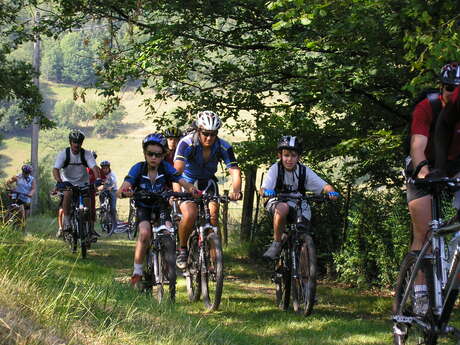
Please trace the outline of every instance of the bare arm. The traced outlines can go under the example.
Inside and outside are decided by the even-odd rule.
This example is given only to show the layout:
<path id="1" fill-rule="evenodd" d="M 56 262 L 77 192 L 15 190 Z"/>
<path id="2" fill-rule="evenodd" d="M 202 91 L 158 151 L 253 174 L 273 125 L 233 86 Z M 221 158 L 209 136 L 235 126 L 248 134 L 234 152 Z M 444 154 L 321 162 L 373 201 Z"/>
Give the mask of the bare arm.
<path id="1" fill-rule="evenodd" d="M 232 178 L 232 190 L 229 194 L 229 198 L 233 200 L 239 200 L 241 197 L 241 186 L 242 182 L 241 175 L 241 171 L 239 167 L 233 167 L 229 169 L 230 174 Z"/>
<path id="2" fill-rule="evenodd" d="M 14 176 L 12 177 L 8 180 L 7 180 L 6 184 L 9 185 L 13 183 L 17 182 L 17 176 Z"/>
<path id="3" fill-rule="evenodd" d="M 52 172 L 54 179 L 58 182 L 62 182 L 62 181 L 59 169 L 55 168 L 53 168 Z"/>
<path id="4" fill-rule="evenodd" d="M 100 173 L 100 169 L 96 164 L 92 169 L 93 172 L 96 179 L 99 179 L 101 177 Z"/>
<path id="5" fill-rule="evenodd" d="M 412 160 L 413 168 L 417 167 L 419 163 L 427 159 L 425 154 L 425 150 L 427 146 L 428 142 L 428 138 L 426 136 L 419 134 L 415 134 L 411 136 L 410 149 L 410 155 Z M 419 178 L 424 178 L 429 172 L 429 168 L 425 165 L 420 171 L 417 176 Z"/>
<path id="6" fill-rule="evenodd" d="M 435 168 L 445 172 L 448 154 L 448 150 L 450 145 L 454 128 L 456 123 L 459 119 L 459 112 L 455 103 L 449 102 L 443 110 L 438 117 L 436 124 L 434 136 L 435 165 Z"/>
<path id="7" fill-rule="evenodd" d="M 29 197 L 32 197 L 34 194 L 36 190 L 36 183 L 35 178 L 32 182 L 32 186 L 31 190 L 29 194 Z"/>
<path id="8" fill-rule="evenodd" d="M 121 186 L 117 191 L 116 194 L 117 198 L 131 197 L 133 195 L 132 186 L 128 181 L 124 181 Z"/>
<path id="9" fill-rule="evenodd" d="M 323 194 L 327 194 L 332 192 L 336 192 L 332 185 L 328 184 L 326 184 L 323 188 L 322 192 Z M 336 196 L 329 196 L 329 198 L 333 200 L 337 200 L 338 197 Z"/>

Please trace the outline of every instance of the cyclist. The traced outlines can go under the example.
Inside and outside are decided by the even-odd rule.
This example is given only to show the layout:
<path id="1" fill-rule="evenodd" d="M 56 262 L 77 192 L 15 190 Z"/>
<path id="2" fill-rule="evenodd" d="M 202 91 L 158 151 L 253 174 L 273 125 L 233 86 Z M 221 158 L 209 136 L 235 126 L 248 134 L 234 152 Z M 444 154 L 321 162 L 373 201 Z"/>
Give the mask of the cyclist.
<path id="1" fill-rule="evenodd" d="M 116 194 L 120 198 L 133 196 L 133 190 L 143 190 L 151 192 L 160 192 L 164 191 L 168 181 L 176 182 L 192 194 L 197 194 L 196 188 L 185 180 L 180 175 L 170 164 L 163 160 L 166 153 L 166 140 L 162 134 L 153 133 L 146 136 L 142 141 L 142 145 L 145 161 L 137 163 L 131 167 L 120 188 Z M 134 270 L 131 279 L 131 283 L 133 287 L 137 287 L 142 278 L 143 270 L 143 263 L 151 238 L 151 220 L 152 212 L 159 216 L 160 205 L 143 200 L 136 203 L 136 214 L 139 230 L 139 234 L 134 255 Z M 172 226 L 169 219 L 166 226 Z"/>
<path id="2" fill-rule="evenodd" d="M 177 145 L 179 141 L 182 136 L 182 133 L 178 127 L 169 127 L 171 128 L 167 128 L 164 134 L 167 140 L 168 152 L 165 158 L 165 160 L 171 164 L 171 165 L 175 164 L 173 162 L 176 149 Z"/>
<path id="3" fill-rule="evenodd" d="M 53 176 L 56 181 L 56 190 L 63 190 L 71 186 L 83 186 L 89 183 L 89 175 L 86 169 L 87 166 L 92 170 L 96 178 L 95 183 L 96 187 L 101 184 L 100 174 L 94 158 L 91 152 L 82 148 L 82 146 L 85 136 L 80 130 L 72 130 L 69 134 L 69 147 L 59 152 L 56 158 L 53 170 Z M 69 231 L 71 227 L 70 222 L 70 207 L 72 196 L 72 191 L 65 190 L 63 200 L 63 210 L 64 216 L 63 223 L 64 231 Z M 84 198 L 84 204 L 90 208 L 91 204 L 90 198 Z M 93 241 L 97 235 L 92 233 Z"/>
<path id="4" fill-rule="evenodd" d="M 324 193 L 331 199 L 336 200 L 339 195 L 332 186 L 323 180 L 314 172 L 309 168 L 299 162 L 300 156 L 302 152 L 302 146 L 298 137 L 294 136 L 283 136 L 278 143 L 277 147 L 279 161 L 270 167 L 262 183 L 260 194 L 267 197 L 273 197 L 278 193 L 288 193 L 294 196 L 299 196 L 303 194 L 308 190 L 317 194 Z M 263 258 L 274 259 L 277 257 L 281 250 L 282 245 L 281 240 L 287 222 L 293 221 L 296 214 L 294 201 L 282 202 L 272 198 L 266 204 L 266 208 L 269 213 L 273 215 L 274 239 L 267 251 L 263 254 Z M 302 201 L 302 215 L 308 223 L 312 214 L 309 206 L 306 201 Z"/>
<path id="5" fill-rule="evenodd" d="M 422 166 L 416 178 L 424 178 L 429 174 L 435 159 L 436 154 L 434 148 L 437 141 L 443 141 L 444 138 L 434 139 L 432 131 L 435 114 L 427 98 L 415 106 L 412 115 L 410 149 L 410 155 L 407 159 L 406 176 L 411 176 L 415 168 L 420 165 Z M 413 238 L 410 249 L 411 251 L 420 250 L 424 243 L 431 220 L 431 196 L 423 189 L 417 187 L 411 183 L 406 183 L 407 197 L 408 207 L 411 218 L 413 233 Z M 460 66 L 456 63 L 450 63 L 443 66 L 440 75 L 441 89 L 440 100 L 443 109 L 451 97 L 456 86 L 460 84 Z M 428 308 L 428 295 L 424 277 L 420 275 L 417 279 L 414 286 L 416 303 L 415 304 L 417 314 L 424 314 Z M 442 155 L 448 150 L 443 149 Z"/>
<path id="6" fill-rule="evenodd" d="M 28 217 L 30 212 L 30 208 L 31 198 L 35 192 L 36 188 L 35 180 L 33 176 L 31 175 L 32 171 L 32 166 L 28 164 L 24 164 L 21 169 L 21 173 L 17 175 L 10 178 L 7 182 L 8 187 L 10 188 L 10 185 L 14 183 L 16 184 L 14 191 L 18 193 L 17 196 L 18 199 L 17 202 L 19 205 L 23 205 L 22 212 L 22 218 L 24 222 L 27 216 Z"/>
<path id="7" fill-rule="evenodd" d="M 232 178 L 232 190 L 229 194 L 230 200 L 238 200 L 242 197 L 241 190 L 241 173 L 236 161 L 232 146 L 226 141 L 218 137 L 218 131 L 221 126 L 221 120 L 213 111 L 203 111 L 198 113 L 196 123 L 196 130 L 182 138 L 179 143 L 176 152 L 174 160 L 174 166 L 188 182 L 196 184 L 198 189 L 218 194 L 217 179 L 215 175 L 219 161 L 224 161 L 229 171 Z M 197 206 L 194 202 L 185 201 L 180 204 L 180 209 L 182 214 L 182 218 L 179 227 L 179 237 L 180 247 L 177 259 L 177 266 L 184 270 L 187 257 L 187 244 L 188 238 L 192 231 L 197 215 Z M 218 202 L 210 202 L 211 223 L 217 227 L 218 219 Z M 173 186 L 176 190 L 178 186 Z"/>
<path id="8" fill-rule="evenodd" d="M 103 178 L 103 185 L 99 187 L 99 190 L 106 190 L 110 191 L 111 205 L 111 212 L 113 228 L 113 232 L 117 227 L 117 212 L 116 205 L 117 197 L 116 199 L 117 185 L 117 180 L 116 175 L 112 172 L 110 162 L 105 160 L 100 163 L 100 165 Z M 100 202 L 104 201 L 100 199 Z"/>

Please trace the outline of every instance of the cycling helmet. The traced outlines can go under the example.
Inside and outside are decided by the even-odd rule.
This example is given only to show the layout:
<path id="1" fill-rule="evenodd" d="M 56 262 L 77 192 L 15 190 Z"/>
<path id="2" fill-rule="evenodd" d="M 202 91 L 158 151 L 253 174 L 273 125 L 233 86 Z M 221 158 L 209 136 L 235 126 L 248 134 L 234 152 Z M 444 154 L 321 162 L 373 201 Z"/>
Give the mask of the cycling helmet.
<path id="1" fill-rule="evenodd" d="M 151 133 L 144 138 L 142 142 L 142 146 L 143 150 L 150 144 L 155 144 L 160 145 L 163 149 L 164 152 L 166 149 L 166 139 L 162 134 L 156 133 Z"/>
<path id="2" fill-rule="evenodd" d="M 176 138 L 180 138 L 182 135 L 181 131 L 176 127 L 169 127 L 171 128 L 167 128 L 164 134 L 165 137 L 168 138 L 172 138 L 170 137 Z"/>
<path id="3" fill-rule="evenodd" d="M 442 67 L 440 75 L 440 79 L 443 84 L 460 85 L 460 67 L 459 63 L 455 62 L 454 62 L 447 64 Z"/>
<path id="4" fill-rule="evenodd" d="M 110 162 L 106 160 L 105 160 L 101 162 L 100 164 L 101 168 L 103 166 L 110 166 Z"/>
<path id="5" fill-rule="evenodd" d="M 69 140 L 70 142 L 81 143 L 79 144 L 83 143 L 84 139 L 85 139 L 85 135 L 79 130 L 72 130 L 69 134 Z"/>
<path id="6" fill-rule="evenodd" d="M 94 151 L 91 151 L 93 158 L 96 159 L 97 158 L 97 154 L 96 151 L 92 150 Z"/>
<path id="7" fill-rule="evenodd" d="M 300 154 L 302 151 L 302 144 L 300 138 L 299 138 L 295 136 L 283 136 L 279 141 L 277 147 L 278 150 L 280 151 L 284 149 L 293 150 Z"/>
<path id="8" fill-rule="evenodd" d="M 32 172 L 32 166 L 28 164 L 26 164 L 22 166 L 22 172 L 25 174 L 31 174 Z"/>
<path id="9" fill-rule="evenodd" d="M 203 111 L 198 113 L 197 118 L 196 124 L 198 128 L 207 130 L 214 131 L 218 130 L 221 126 L 221 121 L 217 115 L 214 112 L 210 111 Z"/>

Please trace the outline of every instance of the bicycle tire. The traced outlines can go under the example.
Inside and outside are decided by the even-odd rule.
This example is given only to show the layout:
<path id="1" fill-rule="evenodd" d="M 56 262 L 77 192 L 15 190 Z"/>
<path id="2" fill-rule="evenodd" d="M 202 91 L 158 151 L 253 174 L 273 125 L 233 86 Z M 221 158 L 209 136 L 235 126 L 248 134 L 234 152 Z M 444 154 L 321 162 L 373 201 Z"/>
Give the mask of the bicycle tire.
<path id="1" fill-rule="evenodd" d="M 311 236 L 307 234 L 302 234 L 300 237 L 301 245 L 298 252 L 296 254 L 298 265 L 298 277 L 292 276 L 291 283 L 291 290 L 293 307 L 294 311 L 307 316 L 311 314 L 315 302 L 317 281 L 316 279 L 317 271 L 317 267 L 316 252 L 313 240 Z"/>
<path id="2" fill-rule="evenodd" d="M 395 291 L 395 296 L 393 302 L 393 315 L 400 315 L 412 317 L 415 316 L 413 309 L 414 302 L 412 293 L 405 303 L 401 308 L 402 298 L 410 279 L 416 262 L 418 253 L 416 252 L 408 252 L 404 258 L 401 264 Z M 394 323 L 393 331 L 393 345 L 418 345 L 422 344 L 429 345 L 437 345 L 437 335 L 430 332 L 425 332 L 420 327 Z M 424 322 L 430 323 L 433 318 L 431 312 L 431 307 L 424 318 Z M 430 279 L 429 275 L 425 274 L 428 289 L 430 289 L 431 284 L 429 283 Z M 423 272 L 422 267 L 419 268 Z M 400 309 L 402 313 L 398 313 Z M 434 324 L 432 328 L 434 330 Z"/>
<path id="3" fill-rule="evenodd" d="M 290 257 L 288 248 L 284 247 L 281 252 L 279 258 L 275 262 L 275 278 L 274 278 L 276 293 L 276 304 L 281 310 L 287 311 L 289 307 L 290 300 L 291 280 Z"/>
<path id="4" fill-rule="evenodd" d="M 177 278 L 176 271 L 176 251 L 175 240 L 170 236 L 163 236 L 160 238 L 161 244 L 161 249 L 159 257 L 162 259 L 159 261 L 160 265 L 159 265 L 161 273 L 161 286 L 168 284 L 169 298 L 170 302 L 175 302 L 176 288 L 176 282 Z"/>
<path id="5" fill-rule="evenodd" d="M 216 233 L 212 232 L 206 236 L 206 242 L 205 246 L 206 250 L 204 254 L 205 260 L 202 264 L 201 273 L 201 287 L 204 304 L 209 311 L 213 311 L 218 309 L 222 296 L 224 276 L 223 271 L 223 255 L 221 242 L 219 237 Z"/>
<path id="6" fill-rule="evenodd" d="M 79 232 L 78 236 L 79 235 L 81 254 L 81 255 L 84 260 L 87 256 L 88 245 L 87 241 L 88 229 L 88 225 L 87 221 L 84 220 L 84 215 L 80 214 L 78 218 L 79 227 L 78 225 Z"/>
<path id="7" fill-rule="evenodd" d="M 70 247 L 72 253 L 76 253 L 78 246 L 78 221 L 74 213 L 71 217 L 71 231 L 70 235 L 66 235 L 64 232 L 64 237 L 68 236 L 68 240 Z"/>
<path id="8" fill-rule="evenodd" d="M 198 240 L 198 236 L 195 231 L 188 239 L 188 255 L 186 269 L 185 271 L 186 283 L 188 297 L 191 302 L 195 302 L 199 300 L 201 295 L 200 272 L 200 265 Z"/>
<path id="9" fill-rule="evenodd" d="M 127 232 L 127 235 L 129 240 L 133 240 L 135 237 L 135 235 L 137 232 L 135 228 L 137 228 L 135 220 L 135 213 L 131 206 L 129 209 Z"/>

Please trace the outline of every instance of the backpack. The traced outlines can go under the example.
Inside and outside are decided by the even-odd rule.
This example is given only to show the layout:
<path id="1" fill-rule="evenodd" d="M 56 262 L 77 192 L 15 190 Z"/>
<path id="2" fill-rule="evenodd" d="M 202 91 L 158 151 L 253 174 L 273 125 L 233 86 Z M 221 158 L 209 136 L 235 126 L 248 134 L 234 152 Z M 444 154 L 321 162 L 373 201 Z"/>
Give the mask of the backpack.
<path id="1" fill-rule="evenodd" d="M 65 152 L 66 154 L 66 156 L 63 167 L 61 168 L 65 169 L 70 163 L 70 147 L 67 147 Z M 86 166 L 84 167 L 88 167 L 88 165 L 85 156 L 85 151 L 82 147 L 80 150 L 80 153 L 81 165 Z M 76 163 L 78 164 L 71 164 L 74 165 L 80 165 L 80 164 Z"/>
<path id="2" fill-rule="evenodd" d="M 283 192 L 284 186 L 284 180 L 285 170 L 280 160 L 277 164 L 278 164 L 278 171 L 275 189 L 278 192 Z M 300 166 L 299 172 L 298 189 L 298 190 L 303 196 L 306 192 L 305 188 L 306 172 L 306 166 L 299 164 L 301 163 L 296 163 Z"/>
<path id="3" fill-rule="evenodd" d="M 442 109 L 442 103 L 439 97 L 440 93 L 438 89 L 427 89 L 422 92 L 415 100 L 411 108 L 410 118 L 411 120 L 407 129 L 406 130 L 406 137 L 404 143 L 404 152 L 405 156 L 410 155 L 410 143 L 411 139 L 410 130 L 412 122 L 412 113 L 416 106 L 422 101 L 426 98 L 428 98 L 430 104 L 432 109 L 432 120 L 429 132 L 431 137 L 434 132 L 437 118 L 440 113 Z"/>

